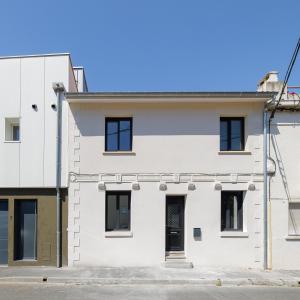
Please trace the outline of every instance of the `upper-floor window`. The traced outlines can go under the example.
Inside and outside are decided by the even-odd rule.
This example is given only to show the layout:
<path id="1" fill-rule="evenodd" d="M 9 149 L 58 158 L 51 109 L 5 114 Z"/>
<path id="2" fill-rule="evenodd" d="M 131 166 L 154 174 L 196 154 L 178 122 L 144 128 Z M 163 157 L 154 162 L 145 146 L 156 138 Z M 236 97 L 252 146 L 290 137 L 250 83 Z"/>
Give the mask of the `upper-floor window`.
<path id="1" fill-rule="evenodd" d="M 106 118 L 105 135 L 105 151 L 132 151 L 132 118 Z"/>
<path id="2" fill-rule="evenodd" d="M 5 140 L 8 141 L 20 141 L 20 125 L 19 118 L 6 118 L 5 121 Z"/>
<path id="3" fill-rule="evenodd" d="M 243 231 L 243 191 L 222 191 L 221 194 L 221 231 Z"/>
<path id="4" fill-rule="evenodd" d="M 223 151 L 243 151 L 244 149 L 244 118 L 242 117 L 221 117 L 220 120 L 220 150 Z"/>

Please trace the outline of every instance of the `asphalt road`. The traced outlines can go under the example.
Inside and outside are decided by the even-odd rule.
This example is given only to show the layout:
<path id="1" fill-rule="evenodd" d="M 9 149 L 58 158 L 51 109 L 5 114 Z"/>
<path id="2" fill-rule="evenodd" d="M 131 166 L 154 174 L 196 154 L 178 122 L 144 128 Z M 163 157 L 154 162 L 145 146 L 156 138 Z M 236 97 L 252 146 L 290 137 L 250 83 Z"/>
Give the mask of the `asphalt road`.
<path id="1" fill-rule="evenodd" d="M 0 284 L 0 300 L 13 300 L 17 299 L 28 300 L 35 300 L 45 299 L 58 300 L 62 299 L 66 300 L 70 299 L 74 300 L 95 299 L 99 300 L 103 299 L 108 300 L 112 299 L 117 300 L 157 299 L 184 300 L 228 300 L 248 300 L 252 299 L 259 300 L 283 300 L 300 300 L 300 288 L 295 288 L 277 287 L 273 288 L 267 287 L 213 287 L 181 286 L 137 285 L 123 286 L 115 285 L 107 286 L 85 285 L 64 285 L 44 284 Z"/>

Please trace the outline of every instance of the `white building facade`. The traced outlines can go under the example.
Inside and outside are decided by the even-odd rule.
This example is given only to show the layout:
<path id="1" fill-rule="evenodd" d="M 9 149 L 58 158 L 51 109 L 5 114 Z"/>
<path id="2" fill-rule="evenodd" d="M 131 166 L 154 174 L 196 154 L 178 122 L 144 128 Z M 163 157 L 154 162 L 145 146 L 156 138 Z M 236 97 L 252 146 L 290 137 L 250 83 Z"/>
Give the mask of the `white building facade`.
<path id="1" fill-rule="evenodd" d="M 64 53 L 61 54 L 17 56 L 0 58 L 0 170 L 0 265 L 56 265 L 56 175 L 57 118 L 58 98 L 53 88 L 53 83 L 62 83 L 66 92 L 84 92 L 86 88 L 83 69 L 73 69 L 70 54 Z M 63 263 L 67 265 L 67 236 L 66 232 L 67 220 L 68 156 L 68 103 L 62 98 L 62 125 L 61 164 L 60 168 L 61 174 L 60 187 L 62 195 L 62 209 L 64 213 L 62 220 L 62 241 Z"/>
<path id="2" fill-rule="evenodd" d="M 265 103 L 272 98 L 272 93 L 248 93 L 110 93 L 67 94 L 67 99 L 70 105 L 69 128 L 70 151 L 69 222 L 69 265 L 121 266 L 158 265 L 180 261 L 197 266 L 223 266 L 263 268 L 263 114 Z"/>
<path id="3" fill-rule="evenodd" d="M 73 67 L 69 54 L 0 57 L 0 206 L 0 265 L 57 265 L 57 211 L 56 207 L 58 98 L 52 83 L 62 83 L 65 90 L 61 98 L 62 112 L 60 184 L 61 200 L 61 252 L 63 264 L 73 266 L 158 266 L 162 265 L 188 267 L 194 266 L 262 268 L 267 257 L 267 267 L 272 269 L 300 269 L 300 189 L 298 184 L 300 117 L 300 95 L 286 88 L 274 117 L 269 121 L 265 137 L 263 116 L 267 109 L 269 119 L 276 104 L 281 85 L 276 72 L 269 72 L 258 85 L 258 92 L 167 93 L 88 93 L 83 67 Z M 267 139 L 267 189 L 264 189 L 264 137 Z M 264 201 L 267 201 L 267 217 L 264 219 Z"/>
<path id="4" fill-rule="evenodd" d="M 300 102 L 299 87 L 297 87 L 286 87 L 274 117 L 270 121 L 268 128 L 269 133 L 268 144 L 268 167 L 269 171 L 268 184 L 268 251 L 268 264 L 269 268 L 280 269 L 300 269 L 300 195 L 299 176 L 300 158 L 299 154 L 300 144 L 299 138 L 300 134 L 300 115 L 299 106 Z M 278 80 L 278 72 L 270 72 L 264 77 L 259 86 L 259 91 L 270 91 L 281 92 L 282 82 Z M 269 109 L 269 118 L 278 100 L 279 92 L 272 102 L 268 105 Z"/>

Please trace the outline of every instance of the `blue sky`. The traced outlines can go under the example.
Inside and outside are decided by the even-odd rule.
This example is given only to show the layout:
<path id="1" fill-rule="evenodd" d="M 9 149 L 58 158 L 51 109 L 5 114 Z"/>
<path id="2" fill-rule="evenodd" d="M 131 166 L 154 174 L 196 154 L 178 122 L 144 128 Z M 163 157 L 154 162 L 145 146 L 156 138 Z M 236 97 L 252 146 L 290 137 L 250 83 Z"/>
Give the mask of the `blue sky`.
<path id="1" fill-rule="evenodd" d="M 300 0 L 294 0 L 247 0 L 93 0 L 50 0 L 1 0 L 0 21 L 0 55 L 11 55 L 62 52 L 71 52 L 74 65 L 83 65 L 86 70 L 89 91 L 238 91 L 255 90 L 257 82 L 267 71 L 278 70 L 283 78 L 300 33 Z M 300 55 L 289 83 L 300 85 Z"/>

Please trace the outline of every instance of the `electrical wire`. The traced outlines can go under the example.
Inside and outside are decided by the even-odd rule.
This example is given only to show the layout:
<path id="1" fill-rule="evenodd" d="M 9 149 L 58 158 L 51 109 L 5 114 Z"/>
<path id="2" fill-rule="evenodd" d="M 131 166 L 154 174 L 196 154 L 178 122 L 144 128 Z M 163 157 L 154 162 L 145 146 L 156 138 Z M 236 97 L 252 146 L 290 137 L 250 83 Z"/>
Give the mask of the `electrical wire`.
<path id="1" fill-rule="evenodd" d="M 298 54 L 300 46 L 300 37 L 299 39 L 294 52 L 289 65 L 285 76 L 283 85 L 281 91 L 280 95 L 276 104 L 274 108 L 271 113 L 270 118 L 271 119 L 273 119 L 276 111 L 279 105 L 283 94 L 288 81 L 292 70 Z"/>

